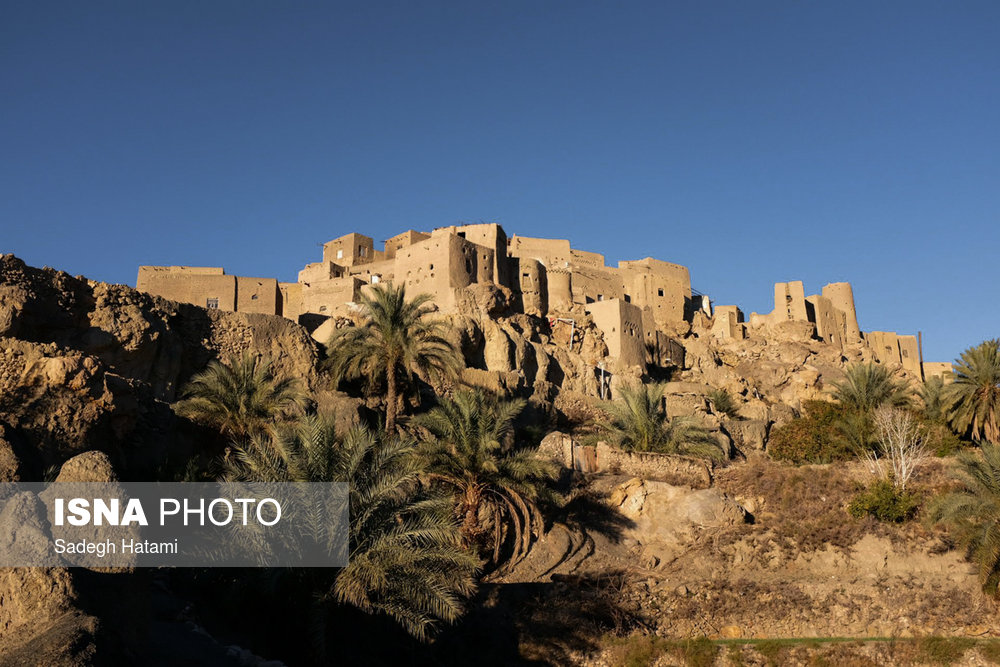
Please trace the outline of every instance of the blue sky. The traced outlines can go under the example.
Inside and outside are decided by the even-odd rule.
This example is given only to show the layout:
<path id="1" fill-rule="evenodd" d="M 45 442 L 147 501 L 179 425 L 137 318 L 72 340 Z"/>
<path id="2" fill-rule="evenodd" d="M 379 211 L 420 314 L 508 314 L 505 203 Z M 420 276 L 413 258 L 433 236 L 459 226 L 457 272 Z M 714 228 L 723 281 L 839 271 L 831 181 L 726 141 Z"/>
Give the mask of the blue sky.
<path id="1" fill-rule="evenodd" d="M 1000 238 L 1000 6 L 997 2 L 325 2 L 181 1 L 162 2 L 8 2 L 0 12 L 0 251 L 95 279 L 133 284 L 139 264 L 222 265 L 231 273 L 293 280 L 303 264 L 320 259 L 320 243 L 354 230 L 382 240 L 400 231 L 475 221 L 499 221 L 509 233 L 571 239 L 576 248 L 603 252 L 610 261 L 651 256 L 689 266 L 694 288 L 749 311 L 770 311 L 774 282 L 801 279 L 812 294 L 827 282 L 852 281 L 862 329 L 924 334 L 925 359 L 950 361 L 969 345 L 1000 334 L 997 259 Z"/>

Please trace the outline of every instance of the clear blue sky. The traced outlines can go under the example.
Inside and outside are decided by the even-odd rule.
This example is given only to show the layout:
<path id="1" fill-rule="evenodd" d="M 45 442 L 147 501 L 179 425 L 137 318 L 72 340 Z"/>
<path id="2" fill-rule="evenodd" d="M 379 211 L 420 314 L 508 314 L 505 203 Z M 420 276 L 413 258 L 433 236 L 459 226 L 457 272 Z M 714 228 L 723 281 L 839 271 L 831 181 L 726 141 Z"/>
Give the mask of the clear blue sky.
<path id="1" fill-rule="evenodd" d="M 398 232 L 470 221 L 498 221 L 509 233 L 571 239 L 578 248 L 603 252 L 610 261 L 650 256 L 690 266 L 693 285 L 720 304 L 737 303 L 746 311 L 770 311 L 773 282 L 802 279 L 809 294 L 832 281 L 852 281 L 862 329 L 924 333 L 925 359 L 950 361 L 967 346 L 1000 334 L 997 258 L 1000 236 L 1000 2 L 984 2 L 379 2 L 177 1 L 5 2 L 0 10 L 0 251 L 100 280 L 133 284 L 139 264 L 223 265 L 231 273 L 293 280 L 303 264 L 320 259 L 320 243 L 354 230 L 382 240 Z"/>

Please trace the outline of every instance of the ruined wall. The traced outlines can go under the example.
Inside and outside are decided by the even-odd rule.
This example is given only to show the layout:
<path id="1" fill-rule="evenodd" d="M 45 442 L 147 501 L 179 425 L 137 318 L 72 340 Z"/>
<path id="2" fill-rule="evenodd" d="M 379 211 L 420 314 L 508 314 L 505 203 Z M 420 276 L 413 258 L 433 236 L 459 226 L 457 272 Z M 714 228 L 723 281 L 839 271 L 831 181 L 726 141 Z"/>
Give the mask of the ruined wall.
<path id="1" fill-rule="evenodd" d="M 953 369 L 952 364 L 948 362 L 924 362 L 922 367 L 924 378 L 929 379 L 933 377 L 941 377 L 945 383 L 950 383 L 953 379 L 952 375 Z"/>
<path id="2" fill-rule="evenodd" d="M 675 455 L 646 452 L 632 452 L 610 447 L 606 442 L 599 442 L 596 448 L 597 471 L 668 482 L 672 484 L 688 486 L 698 489 L 710 487 L 712 479 L 711 463 L 698 459 Z"/>
<path id="3" fill-rule="evenodd" d="M 891 366 L 900 366 L 908 371 L 915 372 L 920 377 L 919 353 L 915 336 L 900 336 L 894 332 L 873 331 L 865 333 L 865 341 L 872 352 L 877 362 Z"/>
<path id="4" fill-rule="evenodd" d="M 623 276 L 613 269 L 596 269 L 591 267 L 575 266 L 571 268 L 571 290 L 573 303 L 583 305 L 615 299 L 631 302 L 631 295 L 627 293 Z"/>
<path id="5" fill-rule="evenodd" d="M 644 366 L 646 357 L 642 316 L 642 311 L 636 306 L 619 299 L 593 303 L 586 306 L 586 312 L 592 316 L 594 323 L 603 333 L 610 357 L 617 358 L 622 364 Z"/>
<path id="6" fill-rule="evenodd" d="M 844 314 L 845 319 L 843 343 L 848 346 L 862 341 L 857 319 L 852 287 L 849 282 L 838 282 L 825 285 L 822 289 L 822 296 L 828 298 L 835 309 Z"/>
<path id="7" fill-rule="evenodd" d="M 803 283 L 799 280 L 786 283 L 776 283 L 774 290 L 774 308 L 769 319 L 774 323 L 785 320 L 802 321 L 808 321 Z"/>
<path id="8" fill-rule="evenodd" d="M 807 319 L 816 324 L 816 333 L 817 337 L 831 344 L 843 349 L 844 345 L 844 315 L 835 309 L 829 298 L 819 295 L 810 295 L 806 300 Z"/>
<path id="9" fill-rule="evenodd" d="M 171 300 L 196 305 L 204 308 L 209 307 L 229 311 L 236 311 L 236 277 L 224 274 L 222 267 L 194 267 L 172 266 L 166 267 L 140 266 L 137 279 L 137 289 Z"/>
<path id="10" fill-rule="evenodd" d="M 554 311 L 568 311 L 572 306 L 572 273 L 566 269 L 557 269 L 547 268 L 545 272 L 547 283 L 547 304 L 548 308 Z M 520 258 L 510 258 L 514 261 L 519 261 Z"/>
<path id="11" fill-rule="evenodd" d="M 921 369 L 919 346 L 916 336 L 910 335 L 899 335 L 898 340 L 900 358 L 900 362 L 904 369 L 914 374 L 917 378 L 921 378 L 922 368 Z"/>
<path id="12" fill-rule="evenodd" d="M 745 338 L 745 326 L 743 325 L 744 317 L 742 311 L 736 306 L 720 306 L 716 307 L 712 321 L 711 335 L 719 338 L 734 339 L 741 340 Z"/>
<path id="13" fill-rule="evenodd" d="M 508 265 L 516 278 L 517 286 L 515 293 L 516 304 L 523 313 L 538 316 L 544 316 L 548 311 L 548 282 L 545 267 L 539 261 L 528 258 L 509 258 Z"/>
<path id="14" fill-rule="evenodd" d="M 571 264 L 575 264 L 581 266 L 587 266 L 595 268 L 601 268 L 605 267 L 605 259 L 604 255 L 594 252 L 584 251 L 570 248 L 570 260 Z"/>
<path id="15" fill-rule="evenodd" d="M 345 267 L 329 261 L 325 261 L 308 264 L 298 273 L 298 283 L 311 283 L 343 277 L 346 273 Z"/>

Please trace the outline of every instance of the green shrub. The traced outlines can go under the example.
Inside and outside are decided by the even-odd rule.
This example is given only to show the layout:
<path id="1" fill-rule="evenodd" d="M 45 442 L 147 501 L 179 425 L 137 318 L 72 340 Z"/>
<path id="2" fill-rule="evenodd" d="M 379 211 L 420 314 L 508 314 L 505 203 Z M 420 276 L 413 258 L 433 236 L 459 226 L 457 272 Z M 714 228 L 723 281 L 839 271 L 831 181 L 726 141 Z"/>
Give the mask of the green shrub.
<path id="1" fill-rule="evenodd" d="M 975 646 L 976 642 L 970 638 L 940 637 L 933 636 L 924 638 L 919 641 L 919 647 L 923 660 L 932 664 L 949 665 L 956 663 L 962 659 L 966 651 Z"/>
<path id="2" fill-rule="evenodd" d="M 918 509 L 919 501 L 916 495 L 898 488 L 888 480 L 878 480 L 867 489 L 856 495 L 849 505 L 848 511 L 853 517 L 858 518 L 869 516 L 884 522 L 900 523 L 912 518 Z"/>
<path id="3" fill-rule="evenodd" d="M 962 448 L 962 440 L 949 426 L 943 423 L 934 421 L 924 421 L 922 424 L 924 431 L 926 444 L 930 451 L 937 457 L 943 457 L 955 454 Z"/>
<path id="4" fill-rule="evenodd" d="M 707 396 L 711 404 L 713 412 L 735 418 L 738 416 L 738 406 L 732 396 L 724 389 L 716 389 L 709 392 Z"/>
<path id="5" fill-rule="evenodd" d="M 676 645 L 680 656 L 689 667 L 709 667 L 715 664 L 716 658 L 720 647 L 705 637 L 700 637 L 695 639 L 683 640 Z"/>
<path id="6" fill-rule="evenodd" d="M 803 405 L 803 416 L 795 419 L 772 430 L 768 443 L 767 450 L 771 457 L 777 460 L 784 460 L 799 464 L 808 463 L 828 463 L 839 460 L 848 460 L 854 458 L 854 451 L 839 425 L 847 418 L 849 409 L 841 405 L 824 401 L 806 401 Z"/>

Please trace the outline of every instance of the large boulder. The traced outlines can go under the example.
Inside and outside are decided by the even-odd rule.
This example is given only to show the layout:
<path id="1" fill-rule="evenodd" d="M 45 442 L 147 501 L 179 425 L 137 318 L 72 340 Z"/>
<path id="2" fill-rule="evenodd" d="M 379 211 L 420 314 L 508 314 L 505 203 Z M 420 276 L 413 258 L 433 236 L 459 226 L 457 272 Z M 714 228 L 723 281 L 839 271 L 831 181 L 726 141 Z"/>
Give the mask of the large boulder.
<path id="1" fill-rule="evenodd" d="M 608 503 L 634 522 L 634 526 L 628 529 L 629 537 L 637 541 L 654 563 L 666 562 L 675 558 L 696 535 L 704 529 L 731 526 L 746 522 L 749 516 L 746 510 L 732 498 L 714 487 L 700 490 L 637 478 L 633 478 L 615 488 L 610 495 Z"/>
<path id="2" fill-rule="evenodd" d="M 751 451 L 763 451 L 767 440 L 769 428 L 769 422 L 764 419 L 725 419 L 722 426 L 730 436 L 735 447 L 744 453 Z"/>

